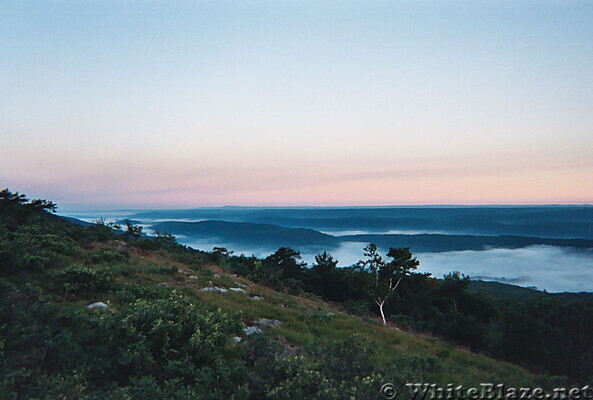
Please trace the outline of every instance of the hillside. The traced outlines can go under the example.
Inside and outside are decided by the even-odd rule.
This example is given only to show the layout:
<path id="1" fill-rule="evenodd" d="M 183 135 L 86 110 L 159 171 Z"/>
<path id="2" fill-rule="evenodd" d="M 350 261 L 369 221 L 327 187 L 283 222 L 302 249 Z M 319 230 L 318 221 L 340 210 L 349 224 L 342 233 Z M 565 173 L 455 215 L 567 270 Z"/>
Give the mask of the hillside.
<path id="1" fill-rule="evenodd" d="M 178 245 L 169 234 L 149 239 L 137 231 L 116 233 L 106 225 L 83 226 L 49 217 L 43 209 L 33 209 L 17 216 L 4 206 L 0 211 L 0 290 L 3 313 L 0 328 L 0 386 L 7 398 L 160 398 L 311 399 L 376 398 L 383 383 L 392 382 L 402 392 L 406 382 L 448 383 L 478 386 L 482 382 L 503 382 L 510 386 L 551 387 L 564 381 L 534 374 L 522 368 L 477 354 L 427 335 L 401 331 L 393 323 L 384 328 L 373 315 L 350 315 L 342 304 L 323 302 L 319 297 L 303 292 L 297 295 L 275 290 L 236 275 L 231 268 L 231 258 L 222 253 L 204 253 Z"/>

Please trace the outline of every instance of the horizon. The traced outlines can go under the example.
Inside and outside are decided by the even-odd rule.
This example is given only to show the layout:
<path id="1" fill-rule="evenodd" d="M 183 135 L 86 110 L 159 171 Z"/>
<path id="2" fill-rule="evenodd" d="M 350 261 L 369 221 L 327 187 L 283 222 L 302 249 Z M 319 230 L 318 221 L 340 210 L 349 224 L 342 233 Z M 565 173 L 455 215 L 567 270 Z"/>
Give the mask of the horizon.
<path id="1" fill-rule="evenodd" d="M 299 206 L 348 207 L 427 205 L 576 205 L 593 203 L 593 40 L 593 4 L 585 1 L 473 2 L 469 1 L 327 2 L 176 2 L 45 2 L 33 0 L 7 3 L 0 14 L 0 108 L 0 185 L 33 197 L 49 198 L 65 209 L 163 208 L 216 207 L 223 205 L 289 207 Z"/>
<path id="2" fill-rule="evenodd" d="M 353 205 L 336 205 L 318 206 L 314 205 L 292 206 L 284 206 L 280 205 L 276 206 L 235 206 L 231 205 L 181 208 L 104 208 L 100 209 L 86 208 L 77 209 L 73 208 L 62 210 L 59 205 L 56 214 L 60 215 L 71 214 L 109 212 L 123 213 L 128 212 L 143 213 L 141 212 L 198 211 L 224 209 L 237 209 L 256 210 L 277 209 L 281 210 L 332 209 L 383 209 L 406 208 L 588 208 L 593 207 L 593 204 L 419 204 L 397 205 L 363 205 L 359 206 Z"/>

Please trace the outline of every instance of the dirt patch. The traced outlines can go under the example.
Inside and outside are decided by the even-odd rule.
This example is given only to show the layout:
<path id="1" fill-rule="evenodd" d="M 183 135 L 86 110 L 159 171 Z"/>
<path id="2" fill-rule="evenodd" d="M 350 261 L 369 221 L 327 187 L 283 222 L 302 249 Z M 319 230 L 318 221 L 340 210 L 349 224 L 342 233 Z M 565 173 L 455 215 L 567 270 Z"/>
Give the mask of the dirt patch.
<path id="1" fill-rule="evenodd" d="M 223 269 L 219 266 L 215 264 L 210 264 L 203 267 L 215 273 L 221 274 L 221 276 L 224 272 Z"/>

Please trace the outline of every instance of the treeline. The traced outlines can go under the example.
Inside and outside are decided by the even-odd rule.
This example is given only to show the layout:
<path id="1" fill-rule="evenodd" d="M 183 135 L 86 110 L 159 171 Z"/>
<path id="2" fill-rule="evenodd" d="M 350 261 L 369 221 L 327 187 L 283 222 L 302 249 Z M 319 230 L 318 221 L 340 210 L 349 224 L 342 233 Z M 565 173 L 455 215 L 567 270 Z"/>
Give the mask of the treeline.
<path id="1" fill-rule="evenodd" d="M 593 381 L 593 302 L 590 298 L 578 299 L 548 294 L 525 300 L 512 296 L 490 294 L 468 290 L 470 278 L 454 271 L 440 280 L 425 273 L 411 272 L 406 275 L 384 308 L 387 320 L 404 329 L 428 333 L 497 358 L 522 365 L 538 373 L 565 375 L 579 384 Z M 338 267 L 338 261 L 326 252 L 316 256 L 316 262 L 308 268 L 302 261 L 298 252 L 289 248 L 282 248 L 264 259 L 229 254 L 225 249 L 218 249 L 219 263 L 234 272 L 254 281 L 296 294 L 310 292 L 324 299 L 342 304 L 347 312 L 362 315 L 379 315 L 379 309 L 369 294 L 369 270 L 360 266 Z"/>

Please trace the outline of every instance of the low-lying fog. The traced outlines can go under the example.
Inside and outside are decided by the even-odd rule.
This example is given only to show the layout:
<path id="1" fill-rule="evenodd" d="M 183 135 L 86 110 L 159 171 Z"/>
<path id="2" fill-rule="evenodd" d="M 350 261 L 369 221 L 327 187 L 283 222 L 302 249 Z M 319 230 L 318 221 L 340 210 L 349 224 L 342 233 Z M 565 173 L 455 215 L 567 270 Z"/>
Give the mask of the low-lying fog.
<path id="1" fill-rule="evenodd" d="M 505 283 L 526 287 L 534 287 L 551 292 L 568 292 L 593 291 L 593 252 L 552 246 L 532 246 L 527 248 L 513 249 L 491 249 L 480 251 L 459 251 L 435 253 L 415 253 L 420 263 L 419 272 L 428 272 L 439 278 L 452 271 L 459 271 L 475 279 Z M 198 249 L 210 251 L 215 246 L 222 246 L 232 250 L 237 254 L 254 255 L 258 257 L 266 257 L 276 249 L 256 248 L 239 248 L 230 243 L 216 243 L 212 241 L 193 241 L 180 237 L 179 241 Z M 348 266 L 354 264 L 363 257 L 363 243 L 347 242 L 334 251 L 328 252 L 339 261 L 339 266 Z M 322 250 L 318 249 L 300 249 L 303 261 L 312 266 L 315 256 Z"/>
<path id="2" fill-rule="evenodd" d="M 582 250 L 576 251 L 569 248 L 550 246 L 533 246 L 519 249 L 492 249 L 480 251 L 471 250 L 434 253 L 414 253 L 420 262 L 419 272 L 428 272 L 439 278 L 452 271 L 459 271 L 476 279 L 506 283 L 527 287 L 534 287 L 551 292 L 567 292 L 593 291 L 593 250 Z M 264 258 L 278 249 L 272 248 L 242 247 L 232 243 L 223 243 L 215 239 L 199 240 L 181 235 L 176 235 L 179 242 L 201 250 L 211 251 L 214 246 L 225 247 L 237 254 L 253 255 Z M 327 251 L 339 261 L 339 266 L 348 266 L 354 264 L 363 257 L 364 243 L 352 242 L 345 242 L 339 248 Z M 311 266 L 314 262 L 314 256 L 326 250 L 322 248 L 297 248 L 301 253 L 304 262 Z M 367 230 L 330 230 L 326 232 L 335 235 L 358 234 L 371 233 Z M 150 227 L 154 222 L 141 221 L 146 234 L 154 234 Z M 392 230 L 387 233 L 426 233 L 428 231 Z M 95 222 L 98 218 L 86 217 L 77 216 L 90 222 Z M 195 219 L 177 219 L 195 223 Z M 114 221 L 118 219 L 113 216 L 105 221 Z M 387 249 L 381 249 L 384 255 Z"/>

